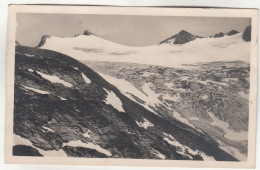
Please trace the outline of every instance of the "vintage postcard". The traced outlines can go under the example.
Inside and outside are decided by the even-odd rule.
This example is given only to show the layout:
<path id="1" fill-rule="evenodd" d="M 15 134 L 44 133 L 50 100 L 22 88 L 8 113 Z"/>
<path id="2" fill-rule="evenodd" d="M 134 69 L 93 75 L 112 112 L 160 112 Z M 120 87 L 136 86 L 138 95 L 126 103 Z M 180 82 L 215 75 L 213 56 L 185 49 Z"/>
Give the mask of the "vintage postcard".
<path id="1" fill-rule="evenodd" d="M 258 30 L 258 9 L 236 9 L 125 7 L 29 5 L 10 5 L 9 10 L 7 67 L 6 126 L 5 163 L 34 164 L 56 164 L 106 166 L 154 166 L 234 168 L 255 168 L 257 82 Z"/>

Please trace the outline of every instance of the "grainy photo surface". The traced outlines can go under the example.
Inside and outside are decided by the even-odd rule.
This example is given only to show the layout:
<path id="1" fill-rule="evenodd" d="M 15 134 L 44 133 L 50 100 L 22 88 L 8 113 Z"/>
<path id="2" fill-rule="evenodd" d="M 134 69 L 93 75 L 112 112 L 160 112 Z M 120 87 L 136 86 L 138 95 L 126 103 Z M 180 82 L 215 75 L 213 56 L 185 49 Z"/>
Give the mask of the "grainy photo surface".
<path id="1" fill-rule="evenodd" d="M 254 93 L 250 87 L 252 75 L 252 54 L 252 16 L 243 16 L 231 17 L 214 16 L 142 15 L 134 14 L 76 13 L 16 12 L 13 38 L 13 63 L 13 98 L 11 111 L 12 116 L 9 135 L 11 138 L 8 152 L 13 159 L 25 158 L 91 158 L 135 160 L 184 160 L 194 162 L 216 162 L 220 161 L 237 163 L 248 162 L 249 149 L 249 116 L 255 116 L 254 109 L 250 115 L 250 93 Z"/>

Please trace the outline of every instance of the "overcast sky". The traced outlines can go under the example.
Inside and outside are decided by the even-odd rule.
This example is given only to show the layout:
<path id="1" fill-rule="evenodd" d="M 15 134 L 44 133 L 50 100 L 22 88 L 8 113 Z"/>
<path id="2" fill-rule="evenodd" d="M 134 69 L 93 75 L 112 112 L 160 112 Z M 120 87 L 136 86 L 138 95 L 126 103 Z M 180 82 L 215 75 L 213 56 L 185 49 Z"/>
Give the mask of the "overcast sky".
<path id="1" fill-rule="evenodd" d="M 86 29 L 102 38 L 125 45 L 136 46 L 144 46 L 156 44 L 165 39 L 177 33 L 182 30 L 185 30 L 195 35 L 208 36 L 220 32 L 227 32 L 233 29 L 235 29 L 240 32 L 244 30 L 246 26 L 250 25 L 251 20 L 248 18 L 240 18 L 194 17 L 184 17 L 162 16 L 143 16 L 109 15 L 93 15 L 63 14 L 35 14 L 19 13 L 17 16 L 17 27 L 16 38 L 22 45 L 29 46 L 37 46 L 42 36 L 47 35 L 62 37 L 71 37 L 77 34 L 82 34 Z"/>

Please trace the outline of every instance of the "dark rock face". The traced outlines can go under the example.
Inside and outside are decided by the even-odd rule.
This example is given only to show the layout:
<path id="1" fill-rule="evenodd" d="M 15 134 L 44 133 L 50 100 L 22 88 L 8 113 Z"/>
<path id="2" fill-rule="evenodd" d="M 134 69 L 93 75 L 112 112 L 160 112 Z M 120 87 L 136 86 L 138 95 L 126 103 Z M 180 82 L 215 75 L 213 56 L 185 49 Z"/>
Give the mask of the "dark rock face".
<path id="1" fill-rule="evenodd" d="M 224 37 L 226 35 L 222 32 L 216 34 L 215 33 L 214 38 L 216 38 Z"/>
<path id="2" fill-rule="evenodd" d="M 86 148 L 80 147 L 76 147 L 66 146 L 62 148 L 66 153 L 69 157 L 81 157 L 90 158 L 88 157 L 97 158 L 107 158 L 108 156 L 93 149 Z"/>
<path id="3" fill-rule="evenodd" d="M 124 95 L 114 86 L 109 83 L 93 70 L 80 62 L 68 56 L 52 51 L 21 46 L 17 46 L 15 60 L 15 74 L 14 133 L 30 141 L 34 147 L 42 149 L 46 151 L 63 149 L 69 156 L 82 157 L 100 157 L 123 158 L 148 159 L 163 159 L 158 156 L 158 152 L 164 155 L 165 159 L 188 160 L 186 159 L 198 160 L 203 158 L 199 155 L 187 151 L 180 153 L 181 148 L 168 142 L 164 139 L 170 135 L 184 147 L 199 151 L 220 161 L 238 161 L 234 157 L 221 149 L 218 144 L 212 137 L 189 126 L 173 118 L 157 115 Z M 93 150 L 93 148 L 71 146 L 67 145 L 71 141 L 79 141 L 83 143 L 91 143 L 100 147 L 111 153 L 111 155 L 105 155 L 98 150 Z M 108 92 L 114 93 L 122 103 L 123 112 L 118 110 L 111 105 L 106 103 Z M 55 83 L 45 78 L 42 74 L 53 76 L 71 84 L 70 88 L 61 83 Z M 145 119 L 153 125 L 146 128 L 140 126 L 137 122 L 144 122 Z M 91 83 L 85 83 L 82 73 L 91 80 Z M 88 131 L 92 132 L 88 135 L 83 135 Z M 47 127 L 52 130 L 46 130 Z"/>
<path id="4" fill-rule="evenodd" d="M 160 44 L 183 44 L 187 43 L 196 39 L 196 36 L 195 36 L 184 30 L 181 31 L 177 34 L 165 40 L 160 42 Z"/>
<path id="5" fill-rule="evenodd" d="M 42 156 L 38 151 L 38 150 L 30 146 L 20 145 L 16 145 L 14 146 L 13 147 L 13 155 L 16 156 Z"/>
<path id="6" fill-rule="evenodd" d="M 193 35 L 183 30 L 175 37 L 174 45 L 175 44 L 184 44 L 188 42 L 192 41 L 196 39 L 196 36 Z"/>
<path id="7" fill-rule="evenodd" d="M 242 37 L 244 41 L 249 42 L 251 41 L 251 26 L 250 26 L 246 27 L 246 28 L 243 33 L 243 36 Z"/>
<path id="8" fill-rule="evenodd" d="M 231 31 L 226 33 L 227 36 L 231 36 L 239 33 L 239 32 L 235 30 L 231 30 Z"/>
<path id="9" fill-rule="evenodd" d="M 49 37 L 50 39 L 50 36 L 49 35 L 46 35 L 42 36 L 40 43 L 35 47 L 42 47 L 46 42 Z"/>

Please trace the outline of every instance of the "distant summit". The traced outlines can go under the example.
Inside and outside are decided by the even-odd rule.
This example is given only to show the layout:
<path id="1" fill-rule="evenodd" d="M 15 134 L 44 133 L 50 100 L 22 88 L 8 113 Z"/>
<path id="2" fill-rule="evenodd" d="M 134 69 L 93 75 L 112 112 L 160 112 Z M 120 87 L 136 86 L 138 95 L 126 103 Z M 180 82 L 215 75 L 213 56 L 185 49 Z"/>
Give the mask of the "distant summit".
<path id="1" fill-rule="evenodd" d="M 190 33 L 184 30 L 181 31 L 177 34 L 176 34 L 173 36 L 167 39 L 160 42 L 160 44 L 183 44 L 187 43 L 196 39 L 197 37 Z"/>
<path id="2" fill-rule="evenodd" d="M 94 34 L 87 30 L 85 30 L 83 34 L 84 35 L 88 36 L 89 35 L 94 35 Z"/>
<path id="3" fill-rule="evenodd" d="M 198 35 L 194 35 L 184 30 L 181 30 L 179 33 L 172 36 L 171 37 L 164 40 L 159 43 L 159 45 L 164 44 L 183 44 L 191 42 L 189 41 L 194 41 L 195 39 L 210 38 L 220 38 L 226 36 L 232 36 L 239 33 L 237 30 L 234 29 L 230 31 L 225 33 L 221 32 L 217 33 L 214 35 L 213 35 L 206 37 Z M 248 35 L 245 35 L 246 38 L 244 39 L 248 39 Z M 248 33 L 248 30 L 247 31 Z"/>

